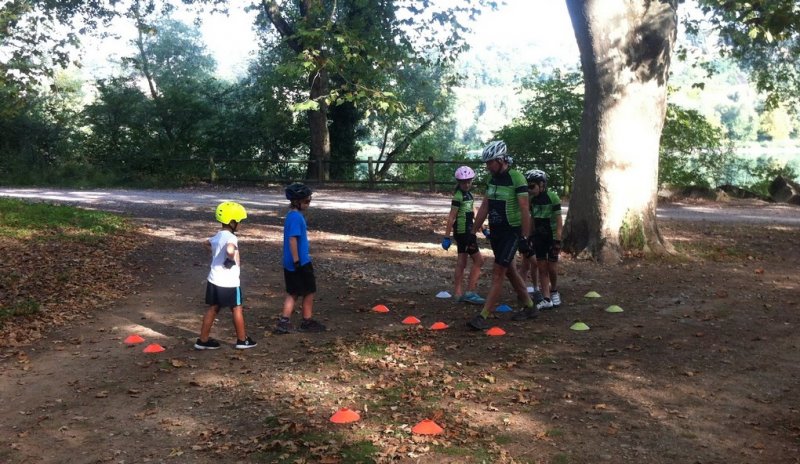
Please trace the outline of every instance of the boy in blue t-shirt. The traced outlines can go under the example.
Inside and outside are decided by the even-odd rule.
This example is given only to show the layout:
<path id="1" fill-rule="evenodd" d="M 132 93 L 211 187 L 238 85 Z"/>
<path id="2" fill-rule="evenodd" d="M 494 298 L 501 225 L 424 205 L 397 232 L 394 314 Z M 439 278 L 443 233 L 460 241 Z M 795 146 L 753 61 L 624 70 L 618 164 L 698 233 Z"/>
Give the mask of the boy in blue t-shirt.
<path id="1" fill-rule="evenodd" d="M 292 332 L 291 317 L 296 301 L 301 300 L 302 314 L 303 319 L 297 330 L 304 332 L 321 332 L 326 330 L 325 326 L 312 318 L 314 296 L 316 292 L 316 282 L 310 256 L 306 222 L 302 213 L 309 208 L 312 193 L 309 187 L 299 183 L 295 183 L 285 188 L 286 197 L 290 202 L 290 210 L 285 219 L 284 225 L 283 264 L 286 289 L 286 295 L 281 316 L 274 331 L 277 334 L 286 334 Z"/>

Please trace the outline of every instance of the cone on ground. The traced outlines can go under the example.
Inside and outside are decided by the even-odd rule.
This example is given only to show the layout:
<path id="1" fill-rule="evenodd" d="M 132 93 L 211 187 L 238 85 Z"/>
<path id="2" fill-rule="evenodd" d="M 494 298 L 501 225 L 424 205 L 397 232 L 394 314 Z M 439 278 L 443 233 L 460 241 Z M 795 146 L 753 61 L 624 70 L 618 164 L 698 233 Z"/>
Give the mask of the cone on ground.
<path id="1" fill-rule="evenodd" d="M 388 313 L 389 311 L 388 307 L 382 304 L 379 304 L 375 306 L 371 309 L 375 312 L 382 313 Z"/>
<path id="2" fill-rule="evenodd" d="M 506 332 L 501 328 L 496 326 L 491 328 L 486 331 L 486 334 L 490 336 L 501 336 L 506 334 Z"/>
<path id="3" fill-rule="evenodd" d="M 598 293 L 594 291 L 589 291 L 583 296 L 586 298 L 598 298 L 602 296 Z"/>
<path id="4" fill-rule="evenodd" d="M 441 291 L 435 296 L 438 298 L 444 299 L 449 298 L 453 297 L 452 296 L 449 292 L 445 291 Z"/>
<path id="5" fill-rule="evenodd" d="M 129 336 L 124 340 L 124 343 L 129 345 L 133 345 L 141 343 L 145 341 L 146 340 L 137 334 L 133 334 Z"/>
<path id="6" fill-rule="evenodd" d="M 412 428 L 412 433 L 424 435 L 437 435 L 442 433 L 443 431 L 442 427 L 441 427 L 433 421 L 428 419 L 424 419 Z"/>
<path id="7" fill-rule="evenodd" d="M 402 323 L 408 325 L 412 325 L 419 324 L 421 321 L 417 318 L 414 316 L 409 316 L 402 320 Z"/>
<path id="8" fill-rule="evenodd" d="M 443 330 L 448 328 L 449 327 L 446 323 L 442 322 L 436 322 L 430 326 L 431 331 L 432 330 Z"/>
<path id="9" fill-rule="evenodd" d="M 154 343 L 149 345 L 142 351 L 145 353 L 157 353 L 165 351 L 165 348 L 158 344 Z"/>
<path id="10" fill-rule="evenodd" d="M 347 408 L 341 408 L 335 413 L 330 417 L 330 421 L 334 423 L 349 423 L 354 422 L 360 420 L 360 415 L 356 412 Z"/>
<path id="11" fill-rule="evenodd" d="M 495 312 L 499 312 L 501 313 L 508 312 L 512 312 L 512 308 L 509 306 L 504 304 L 499 306 L 495 309 Z"/>
<path id="12" fill-rule="evenodd" d="M 589 326 L 582 322 L 575 322 L 570 328 L 571 330 L 580 331 L 586 331 L 590 329 Z"/>
<path id="13" fill-rule="evenodd" d="M 616 305 L 611 305 L 605 309 L 606 312 L 613 313 L 619 313 L 623 312 L 623 310 L 620 306 Z"/>

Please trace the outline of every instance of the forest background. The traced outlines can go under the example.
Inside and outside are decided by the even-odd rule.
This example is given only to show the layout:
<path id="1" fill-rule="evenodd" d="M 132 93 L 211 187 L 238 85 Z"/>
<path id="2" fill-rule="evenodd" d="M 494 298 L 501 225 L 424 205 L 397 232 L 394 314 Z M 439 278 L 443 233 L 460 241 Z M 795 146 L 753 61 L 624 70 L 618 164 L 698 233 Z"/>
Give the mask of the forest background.
<path id="1" fill-rule="evenodd" d="M 558 192 L 568 196 L 579 134 L 583 97 L 577 49 L 564 4 L 557 2 L 504 2 L 473 1 L 458 8 L 441 1 L 426 10 L 374 9 L 369 2 L 349 2 L 333 26 L 306 33 L 309 41 L 327 33 L 334 46 L 326 57 L 344 71 L 333 77 L 325 99 L 309 97 L 306 73 L 320 57 L 293 53 L 264 10 L 229 10 L 227 17 L 207 3 L 188 6 L 136 1 L 126 3 L 114 17 L 73 20 L 72 27 L 56 26 L 46 14 L 13 9 L 26 2 L 10 2 L 0 10 L 0 131 L 0 183 L 18 185 L 119 186 L 177 186 L 209 182 L 320 179 L 336 182 L 428 181 L 428 159 L 435 159 L 435 180 L 447 184 L 457 163 L 479 167 L 480 148 L 491 138 L 506 139 L 519 167 L 545 169 Z M 671 71 L 669 105 L 660 148 L 659 181 L 662 185 L 713 187 L 732 184 L 766 197 L 769 183 L 779 174 L 796 179 L 800 164 L 800 123 L 791 104 L 769 103 L 738 62 L 717 51 L 718 38 L 692 1 L 681 4 L 682 25 Z M 322 169 L 309 161 L 313 143 L 306 115 L 325 104 L 331 151 Z M 228 47 L 214 55 L 207 43 L 218 43 L 221 32 Z M 245 64 L 231 69 L 231 57 L 249 52 Z M 528 30 L 520 30 L 520 16 L 532 23 Z M 208 33 L 209 23 L 222 24 L 222 28 Z M 304 13 L 286 10 L 287 19 Z"/>

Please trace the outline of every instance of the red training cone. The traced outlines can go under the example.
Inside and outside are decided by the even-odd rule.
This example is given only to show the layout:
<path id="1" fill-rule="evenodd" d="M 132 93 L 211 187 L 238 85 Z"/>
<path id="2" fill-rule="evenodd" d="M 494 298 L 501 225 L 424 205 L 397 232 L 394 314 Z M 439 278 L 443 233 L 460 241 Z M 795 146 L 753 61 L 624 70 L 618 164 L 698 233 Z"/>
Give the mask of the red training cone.
<path id="1" fill-rule="evenodd" d="M 371 309 L 375 312 L 382 313 L 388 313 L 389 311 L 388 307 L 387 307 L 384 305 L 380 304 L 375 306 Z"/>
<path id="2" fill-rule="evenodd" d="M 495 326 L 487 330 L 486 334 L 490 336 L 501 336 L 506 334 L 506 333 L 502 328 L 498 327 Z"/>
<path id="3" fill-rule="evenodd" d="M 446 323 L 442 322 L 437 322 L 433 324 L 430 327 L 431 330 L 443 330 L 448 328 L 449 327 Z"/>
<path id="4" fill-rule="evenodd" d="M 354 422 L 360 420 L 360 416 L 358 413 L 347 408 L 342 408 L 330 417 L 330 421 L 334 423 L 347 423 Z"/>
<path id="5" fill-rule="evenodd" d="M 142 351 L 145 353 L 157 353 L 165 351 L 165 348 L 158 344 L 154 343 L 149 345 Z"/>
<path id="6" fill-rule="evenodd" d="M 412 433 L 424 435 L 437 435 L 442 433 L 443 429 L 437 424 L 433 421 L 428 419 L 426 419 L 415 425 L 412 429 Z"/>
<path id="7" fill-rule="evenodd" d="M 421 321 L 417 318 L 413 316 L 409 316 L 402 320 L 402 323 L 408 325 L 412 325 L 419 324 Z"/>
<path id="8" fill-rule="evenodd" d="M 125 345 L 126 344 L 133 345 L 141 343 L 145 341 L 146 340 L 137 334 L 134 334 L 129 336 L 124 340 Z"/>

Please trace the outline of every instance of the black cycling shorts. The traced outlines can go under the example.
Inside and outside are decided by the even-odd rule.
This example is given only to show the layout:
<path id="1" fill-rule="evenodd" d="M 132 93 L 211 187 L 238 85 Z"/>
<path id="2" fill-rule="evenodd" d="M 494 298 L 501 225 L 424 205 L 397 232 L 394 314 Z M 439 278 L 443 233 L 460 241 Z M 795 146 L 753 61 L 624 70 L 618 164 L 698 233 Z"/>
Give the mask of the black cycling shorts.
<path id="1" fill-rule="evenodd" d="M 473 255 L 479 251 L 476 234 L 468 233 L 462 234 L 454 234 L 453 238 L 455 239 L 457 246 L 457 251 L 459 254 L 464 253 L 468 253 L 469 255 Z"/>
<path id="2" fill-rule="evenodd" d="M 515 255 L 518 249 L 518 243 L 520 232 L 519 228 L 512 228 L 499 230 L 492 229 L 490 232 L 490 242 L 495 258 L 495 263 L 503 267 L 509 268 L 514 261 Z"/>
<path id="3" fill-rule="evenodd" d="M 311 262 L 301 266 L 296 271 L 290 271 L 284 268 L 284 274 L 286 287 L 286 291 L 289 295 L 298 296 L 305 296 L 316 292 L 316 282 L 313 267 Z"/>

